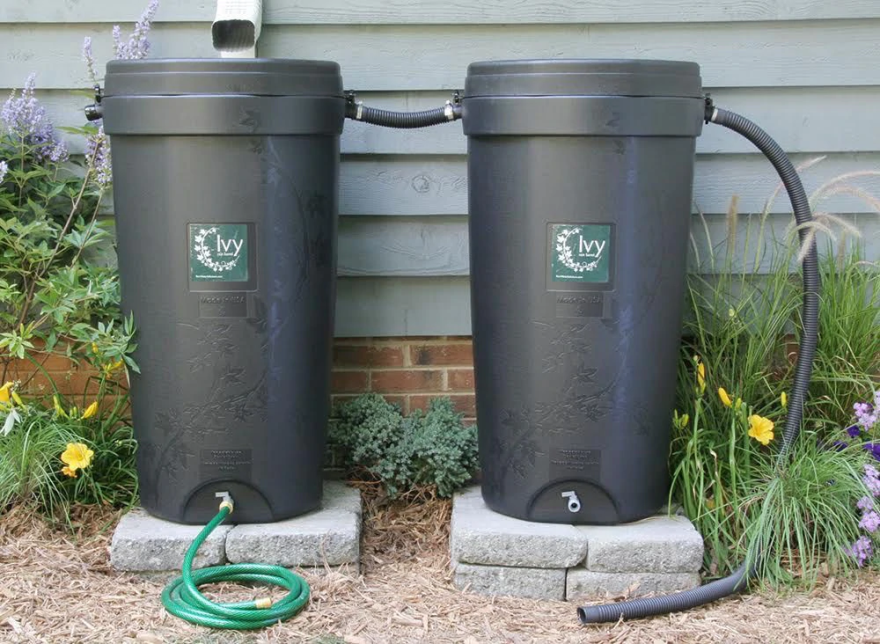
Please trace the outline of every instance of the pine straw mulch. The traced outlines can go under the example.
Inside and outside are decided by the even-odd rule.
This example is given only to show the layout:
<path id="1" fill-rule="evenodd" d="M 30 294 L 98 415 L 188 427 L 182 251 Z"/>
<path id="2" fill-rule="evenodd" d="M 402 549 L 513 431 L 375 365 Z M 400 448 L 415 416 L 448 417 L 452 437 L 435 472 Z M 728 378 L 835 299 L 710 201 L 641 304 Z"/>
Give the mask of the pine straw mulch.
<path id="1" fill-rule="evenodd" d="M 307 570 L 304 575 L 312 586 L 311 605 L 291 621 L 256 633 L 217 632 L 192 626 L 164 613 L 159 598 L 164 581 L 114 573 L 109 566 L 108 544 L 118 513 L 89 509 L 73 516 L 73 531 L 53 529 L 24 511 L 13 511 L 0 519 L 0 642 L 78 643 L 97 642 L 156 644 L 164 642 L 311 642 L 315 644 L 425 642 L 472 644 L 491 643 L 708 642 L 852 642 L 880 644 L 880 576 L 865 572 L 855 583 L 829 580 L 809 594 L 756 593 L 732 598 L 707 608 L 637 622 L 581 627 L 577 622 L 573 605 L 562 602 L 488 598 L 456 590 L 451 586 L 448 557 L 449 502 L 428 497 L 389 504 L 368 484 L 361 484 L 366 500 L 361 575 L 346 569 Z M 254 596 L 255 590 L 237 589 L 231 596 Z"/>

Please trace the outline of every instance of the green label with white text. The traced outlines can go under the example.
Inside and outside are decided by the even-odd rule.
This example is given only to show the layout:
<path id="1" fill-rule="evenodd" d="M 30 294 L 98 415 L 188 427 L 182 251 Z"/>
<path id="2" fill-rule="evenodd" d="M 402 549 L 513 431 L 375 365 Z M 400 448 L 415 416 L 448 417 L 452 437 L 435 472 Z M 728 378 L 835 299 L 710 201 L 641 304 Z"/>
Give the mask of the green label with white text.
<path id="1" fill-rule="evenodd" d="M 589 224 L 556 224 L 551 226 L 552 244 L 551 249 L 551 279 L 555 282 L 606 283 L 610 280 L 611 225 Z"/>
<path id="2" fill-rule="evenodd" d="M 246 224 L 189 224 L 189 260 L 191 281 L 239 282 L 248 282 L 248 229 Z"/>

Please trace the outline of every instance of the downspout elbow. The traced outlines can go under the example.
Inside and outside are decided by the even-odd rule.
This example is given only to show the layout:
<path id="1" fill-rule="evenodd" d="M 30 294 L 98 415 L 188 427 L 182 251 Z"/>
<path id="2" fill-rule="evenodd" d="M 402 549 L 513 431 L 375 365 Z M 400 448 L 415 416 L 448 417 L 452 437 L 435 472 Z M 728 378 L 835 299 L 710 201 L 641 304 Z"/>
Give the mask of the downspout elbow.
<path id="1" fill-rule="evenodd" d="M 262 0 L 217 0 L 216 16 L 211 29 L 214 48 L 225 58 L 252 58 L 256 56 L 256 44 L 261 32 L 262 18 Z"/>

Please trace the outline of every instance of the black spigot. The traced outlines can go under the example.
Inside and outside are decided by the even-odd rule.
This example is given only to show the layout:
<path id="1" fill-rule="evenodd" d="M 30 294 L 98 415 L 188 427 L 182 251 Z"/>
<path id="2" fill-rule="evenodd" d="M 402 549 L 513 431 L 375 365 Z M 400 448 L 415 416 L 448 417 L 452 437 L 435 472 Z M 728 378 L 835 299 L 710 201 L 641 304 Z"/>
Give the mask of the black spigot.
<path id="1" fill-rule="evenodd" d="M 103 107 L 101 104 L 103 97 L 103 92 L 101 86 L 96 84 L 94 87 L 95 93 L 95 103 L 86 106 L 84 110 L 87 120 L 94 121 L 101 119 L 103 116 Z"/>

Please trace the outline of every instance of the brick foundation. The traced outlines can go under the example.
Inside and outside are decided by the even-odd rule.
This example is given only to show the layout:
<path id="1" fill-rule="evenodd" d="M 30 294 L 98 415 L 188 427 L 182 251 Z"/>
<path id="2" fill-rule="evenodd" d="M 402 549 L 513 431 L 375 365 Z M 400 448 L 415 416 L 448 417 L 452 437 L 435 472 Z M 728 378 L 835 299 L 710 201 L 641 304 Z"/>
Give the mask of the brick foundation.
<path id="1" fill-rule="evenodd" d="M 399 404 L 405 413 L 426 408 L 429 401 L 437 397 L 449 397 L 469 421 L 475 417 L 472 346 L 470 337 L 430 337 L 364 338 L 339 338 L 334 342 L 331 395 L 334 402 L 340 402 L 366 392 L 380 393 L 393 403 Z M 97 373 L 85 365 L 78 365 L 59 355 L 34 353 L 35 357 L 51 377 L 62 394 L 75 397 L 95 393 L 97 389 Z M 33 364 L 26 360 L 10 360 L 5 363 L 6 379 L 27 382 L 26 390 L 30 393 L 48 393 L 52 391 L 45 374 L 36 371 Z"/>
<path id="2" fill-rule="evenodd" d="M 332 389 L 334 402 L 343 401 L 361 393 L 372 392 L 382 394 L 389 401 L 400 405 L 405 413 L 418 409 L 425 409 L 430 399 L 438 397 L 449 397 L 468 420 L 475 417 L 472 344 L 469 337 L 449 336 L 429 337 L 367 338 L 340 338 L 335 341 L 333 355 Z"/>

